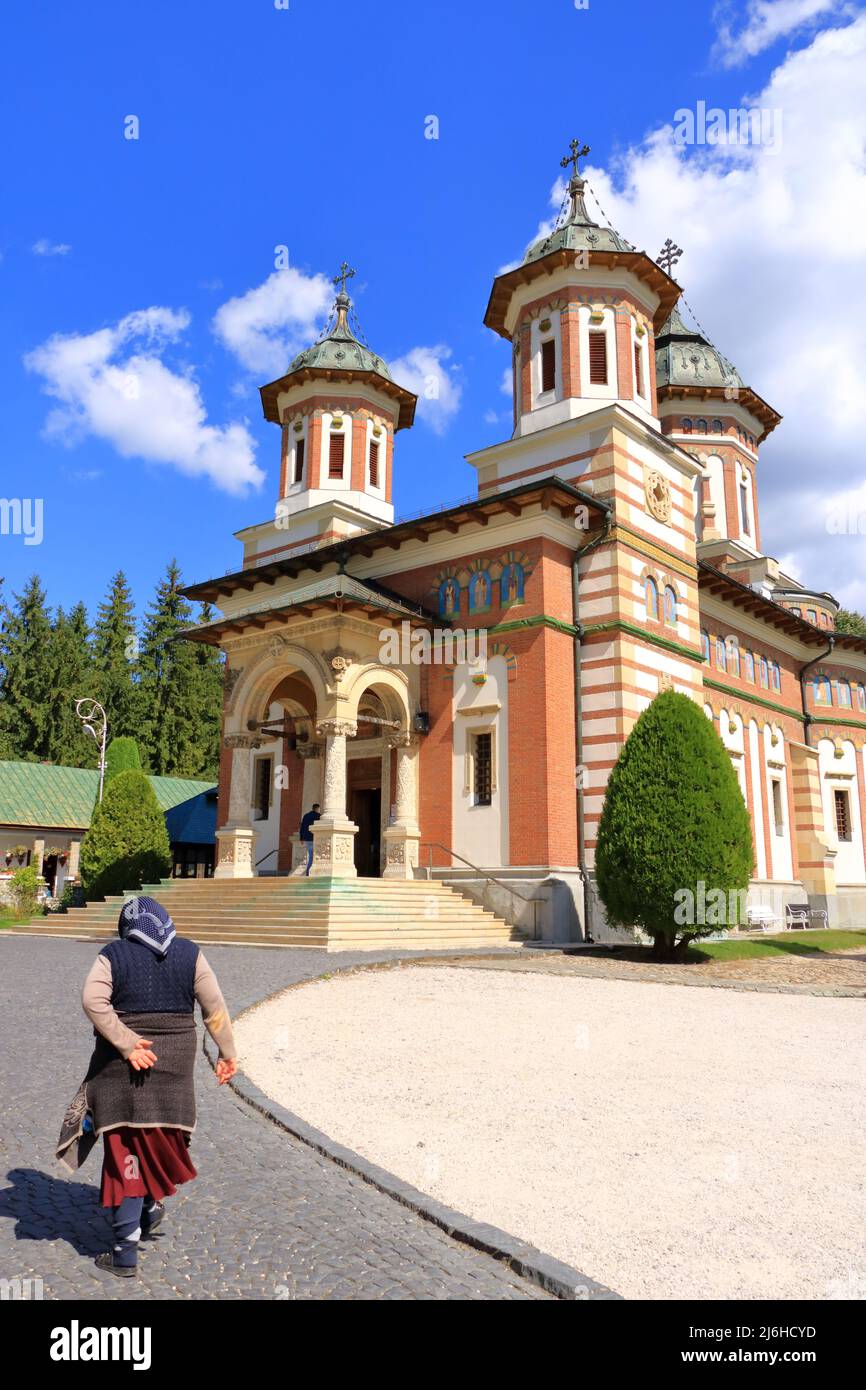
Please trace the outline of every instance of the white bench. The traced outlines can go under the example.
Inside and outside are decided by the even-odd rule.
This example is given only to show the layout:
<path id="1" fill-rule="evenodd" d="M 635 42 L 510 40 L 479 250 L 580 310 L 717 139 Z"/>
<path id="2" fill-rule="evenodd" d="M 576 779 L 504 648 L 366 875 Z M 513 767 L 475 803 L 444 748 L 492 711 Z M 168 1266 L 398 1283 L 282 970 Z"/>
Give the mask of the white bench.
<path id="1" fill-rule="evenodd" d="M 746 915 L 749 929 L 762 931 L 781 930 L 781 923 L 779 918 L 770 906 L 762 904 L 747 906 Z"/>

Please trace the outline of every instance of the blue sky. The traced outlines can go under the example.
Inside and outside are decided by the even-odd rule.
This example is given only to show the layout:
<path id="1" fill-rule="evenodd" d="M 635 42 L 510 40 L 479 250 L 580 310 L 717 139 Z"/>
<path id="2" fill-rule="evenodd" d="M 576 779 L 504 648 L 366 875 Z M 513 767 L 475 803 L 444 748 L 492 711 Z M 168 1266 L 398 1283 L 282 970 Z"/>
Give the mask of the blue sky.
<path id="1" fill-rule="evenodd" d="M 810 116 L 823 171 L 812 216 L 833 218 L 837 186 L 842 221 L 851 223 L 863 197 L 862 17 L 858 6 L 829 0 L 751 0 L 725 5 L 593 0 L 582 10 L 570 0 L 444 0 L 434 5 L 307 0 L 237 2 L 61 5 L 35 2 L 6 10 L 0 31 L 0 121 L 4 130 L 0 219 L 2 496 L 43 498 L 45 538 L 38 546 L 0 535 L 0 569 L 7 596 L 38 571 L 53 604 L 98 603 L 114 570 L 125 568 L 142 609 L 172 555 L 190 582 L 236 566 L 241 550 L 231 533 L 272 513 L 277 491 L 279 432 L 263 421 L 257 391 L 322 324 L 326 278 L 347 258 L 359 271 L 351 286 L 365 337 L 413 386 L 412 371 L 440 374 L 440 401 L 398 440 L 394 498 L 399 515 L 460 498 L 474 490 L 475 476 L 462 455 L 510 434 L 509 403 L 501 388 L 509 350 L 481 325 L 492 278 L 502 265 L 518 258 L 545 217 L 567 142 L 576 134 L 591 144 L 590 179 L 619 230 L 655 255 L 667 234 L 688 248 L 679 274 L 703 323 L 759 391 L 795 420 L 787 442 L 768 446 L 762 488 L 765 549 L 851 602 L 866 603 L 860 537 L 843 550 L 816 521 L 809 474 L 832 432 L 834 505 L 866 505 L 851 438 L 866 420 L 842 369 L 863 348 L 863 232 L 834 241 L 817 268 L 796 232 L 805 164 L 797 122 Z M 670 124 L 679 108 L 736 106 L 750 93 L 791 107 L 790 137 L 773 165 L 756 152 L 670 151 Z M 795 336 L 807 291 L 814 308 L 846 302 L 839 362 L 824 363 L 826 407 L 805 406 L 811 377 Z M 274 247 L 288 246 L 291 275 L 277 284 Z M 756 212 L 756 190 L 776 183 L 780 197 Z M 815 102 L 820 90 L 845 109 L 831 116 Z M 128 116 L 139 118 L 139 139 L 123 138 Z M 439 139 L 425 139 L 425 119 L 438 117 Z"/>

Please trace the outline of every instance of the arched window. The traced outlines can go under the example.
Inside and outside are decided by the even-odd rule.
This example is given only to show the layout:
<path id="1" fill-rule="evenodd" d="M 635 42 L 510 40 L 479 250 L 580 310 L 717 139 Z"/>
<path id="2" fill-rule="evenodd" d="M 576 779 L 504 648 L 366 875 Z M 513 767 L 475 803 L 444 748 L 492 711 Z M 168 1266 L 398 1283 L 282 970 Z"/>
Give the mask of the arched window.
<path id="1" fill-rule="evenodd" d="M 807 609 L 807 619 L 813 624 L 817 625 L 817 613 L 815 609 Z"/>
<path id="2" fill-rule="evenodd" d="M 691 433 L 693 428 L 693 422 L 691 418 L 687 417 L 682 419 L 681 426 L 683 433 Z"/>
<path id="3" fill-rule="evenodd" d="M 701 630 L 701 645 L 703 656 L 709 665 L 710 660 L 710 641 L 708 632 L 705 630 Z"/>
<path id="4" fill-rule="evenodd" d="M 771 662 L 771 686 L 774 691 L 781 691 L 781 678 L 780 667 L 777 662 Z"/>
<path id="5" fill-rule="evenodd" d="M 832 691 L 829 679 L 825 676 L 816 676 L 814 680 L 814 698 L 816 704 L 823 704 L 830 705 L 832 702 Z"/>
<path id="6" fill-rule="evenodd" d="M 800 617 L 802 616 L 801 607 L 794 606 L 791 611 L 795 616 Z"/>
<path id="7" fill-rule="evenodd" d="M 743 674 L 748 681 L 754 683 L 755 677 L 755 666 L 754 657 L 751 652 L 747 651 L 743 653 Z"/>
<path id="8" fill-rule="evenodd" d="M 866 687 L 862 684 L 857 684 L 857 706 L 860 711 L 866 712 Z"/>
<path id="9" fill-rule="evenodd" d="M 722 671 L 727 671 L 727 655 L 724 640 L 720 637 L 716 637 L 716 664 L 718 669 Z"/>
<path id="10" fill-rule="evenodd" d="M 847 680 L 841 679 L 837 681 L 837 689 L 838 703 L 841 707 L 850 708 L 852 704 L 851 688 Z"/>
<path id="11" fill-rule="evenodd" d="M 720 419 L 717 418 L 712 421 L 712 432 L 720 434 L 724 433 L 723 425 Z"/>
<path id="12" fill-rule="evenodd" d="M 651 577 L 647 577 L 644 584 L 645 602 L 645 614 L 647 619 L 654 620 L 658 620 L 658 589 L 656 583 Z"/>
<path id="13" fill-rule="evenodd" d="M 767 658 L 761 655 L 760 660 L 760 683 L 763 688 L 769 688 L 769 670 Z"/>
<path id="14" fill-rule="evenodd" d="M 701 434 L 708 434 L 708 424 L 706 418 L 699 418 L 696 423 L 697 432 Z"/>
<path id="15" fill-rule="evenodd" d="M 727 639 L 727 649 L 730 673 L 739 677 L 740 673 L 740 651 L 738 639 L 732 636 Z"/>
<path id="16" fill-rule="evenodd" d="M 677 620 L 677 600 L 675 592 L 671 586 L 666 586 L 664 590 L 664 610 L 665 622 L 670 625 L 675 625 Z"/>

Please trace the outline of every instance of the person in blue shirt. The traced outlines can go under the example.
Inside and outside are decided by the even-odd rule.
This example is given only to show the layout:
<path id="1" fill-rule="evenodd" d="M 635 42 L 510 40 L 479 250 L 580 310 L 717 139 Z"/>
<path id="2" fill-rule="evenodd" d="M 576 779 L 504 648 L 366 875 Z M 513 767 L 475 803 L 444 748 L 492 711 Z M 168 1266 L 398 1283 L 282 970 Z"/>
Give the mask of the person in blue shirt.
<path id="1" fill-rule="evenodd" d="M 302 818 L 300 826 L 300 839 L 307 847 L 307 863 L 305 873 L 308 877 L 312 864 L 314 844 L 312 830 L 312 826 L 320 817 L 320 803 L 314 803 L 311 811 L 307 812 Z"/>

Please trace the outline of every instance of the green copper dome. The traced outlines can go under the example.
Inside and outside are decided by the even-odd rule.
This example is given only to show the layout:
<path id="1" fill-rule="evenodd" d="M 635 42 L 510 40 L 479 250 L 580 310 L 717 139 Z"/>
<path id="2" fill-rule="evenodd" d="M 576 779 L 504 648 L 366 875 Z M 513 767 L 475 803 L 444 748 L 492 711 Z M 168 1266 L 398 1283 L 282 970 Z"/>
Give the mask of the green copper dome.
<path id="1" fill-rule="evenodd" d="M 735 367 L 697 331 L 688 327 L 675 307 L 656 339 L 656 370 L 658 386 L 695 386 L 709 388 L 745 387 L 745 383 Z"/>
<path id="2" fill-rule="evenodd" d="M 574 175 L 569 184 L 570 207 L 566 219 L 549 233 L 533 242 L 525 253 L 523 264 L 538 260 L 554 251 L 561 250 L 596 252 L 633 252 L 635 248 L 611 228 L 601 227 L 590 218 L 586 208 L 584 198 L 585 182 L 580 175 Z"/>
<path id="3" fill-rule="evenodd" d="M 349 326 L 348 315 L 350 300 L 344 290 L 337 295 L 331 321 L 323 334 L 314 344 L 297 355 L 290 364 L 287 375 L 302 369 L 314 369 L 340 371 L 373 372 L 388 380 L 392 380 L 390 371 L 385 361 L 360 342 Z"/>

